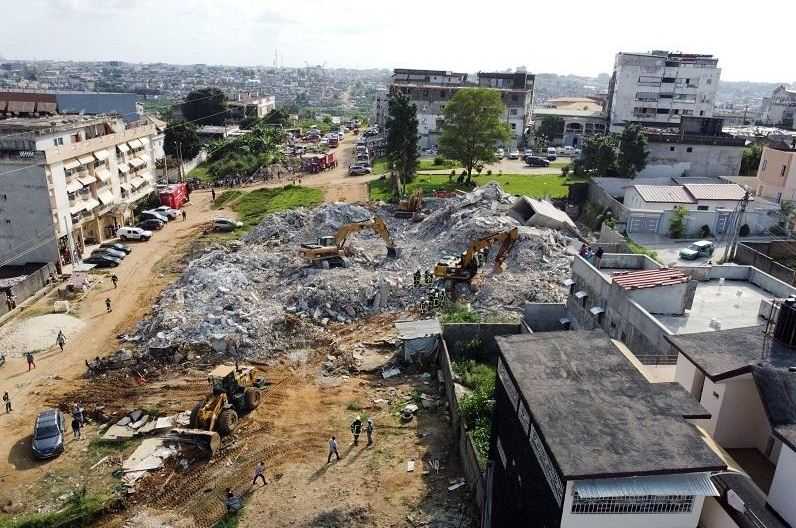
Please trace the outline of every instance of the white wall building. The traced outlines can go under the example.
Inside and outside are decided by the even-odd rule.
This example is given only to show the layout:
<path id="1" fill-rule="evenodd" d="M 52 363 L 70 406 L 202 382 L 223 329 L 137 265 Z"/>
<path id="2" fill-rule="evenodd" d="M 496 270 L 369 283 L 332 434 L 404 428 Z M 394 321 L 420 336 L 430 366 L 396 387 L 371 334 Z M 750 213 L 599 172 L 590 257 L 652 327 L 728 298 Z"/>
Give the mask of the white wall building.
<path id="1" fill-rule="evenodd" d="M 794 116 L 796 113 L 796 89 L 789 88 L 784 85 L 780 85 L 774 91 L 770 97 L 764 100 L 762 116 L 762 120 L 764 124 L 793 128 L 794 124 Z"/>
<path id="2" fill-rule="evenodd" d="M 100 242 L 114 236 L 115 226 L 124 224 L 132 215 L 132 205 L 154 190 L 154 161 L 152 140 L 158 133 L 155 125 L 147 121 L 127 123 L 116 117 L 55 116 L 46 118 L 17 118 L 0 121 L 0 264 L 22 264 L 30 262 L 53 262 L 59 265 L 72 262 L 71 250 L 67 235 L 71 233 L 77 252 L 92 243 Z"/>
<path id="3" fill-rule="evenodd" d="M 617 54 L 612 78 L 609 87 L 608 115 L 611 132 L 621 132 L 626 123 L 639 122 L 650 126 L 678 124 L 682 116 L 694 116 L 711 117 L 720 76 L 717 58 L 711 55 L 674 53 L 663 51 L 653 51 L 649 53 L 631 53 L 621 52 Z"/>

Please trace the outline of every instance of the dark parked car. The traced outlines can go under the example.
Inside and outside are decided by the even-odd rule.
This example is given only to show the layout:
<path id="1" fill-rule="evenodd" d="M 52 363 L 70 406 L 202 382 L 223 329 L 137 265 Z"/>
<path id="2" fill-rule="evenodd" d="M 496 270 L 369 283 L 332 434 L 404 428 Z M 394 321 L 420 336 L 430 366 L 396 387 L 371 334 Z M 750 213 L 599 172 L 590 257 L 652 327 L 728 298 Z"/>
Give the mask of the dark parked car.
<path id="1" fill-rule="evenodd" d="M 108 255 L 121 260 L 125 258 L 127 254 L 124 252 L 116 250 L 109 248 L 99 248 L 92 251 L 91 255 Z"/>
<path id="2" fill-rule="evenodd" d="M 112 267 L 116 267 L 121 263 L 121 259 L 105 254 L 93 254 L 88 258 L 83 260 L 83 262 L 88 264 L 92 264 L 99 268 Z"/>
<path id="3" fill-rule="evenodd" d="M 118 242 L 108 242 L 100 245 L 100 249 L 111 249 L 123 252 L 127 254 L 131 253 L 132 249 L 131 247 L 125 244 Z"/>
<path id="4" fill-rule="evenodd" d="M 525 162 L 528 166 L 533 167 L 547 167 L 551 164 L 549 161 L 543 158 L 536 156 L 529 156 L 525 158 Z"/>
<path id="5" fill-rule="evenodd" d="M 546 156 L 546 160 L 552 162 L 552 161 L 556 161 L 557 157 L 555 154 L 550 154 Z"/>
<path id="6" fill-rule="evenodd" d="M 64 451 L 65 420 L 64 415 L 57 409 L 49 409 L 42 412 L 37 416 L 32 437 L 32 452 L 35 457 L 41 459 L 54 458 Z"/>
<path id="7" fill-rule="evenodd" d="M 168 216 L 165 215 L 158 212 L 152 211 L 143 211 L 139 216 L 140 220 L 148 220 L 153 219 L 161 221 L 166 224 L 169 220 Z"/>
<path id="8" fill-rule="evenodd" d="M 137 224 L 136 227 L 149 231 L 162 229 L 164 225 L 163 221 L 155 219 L 145 219 Z"/>

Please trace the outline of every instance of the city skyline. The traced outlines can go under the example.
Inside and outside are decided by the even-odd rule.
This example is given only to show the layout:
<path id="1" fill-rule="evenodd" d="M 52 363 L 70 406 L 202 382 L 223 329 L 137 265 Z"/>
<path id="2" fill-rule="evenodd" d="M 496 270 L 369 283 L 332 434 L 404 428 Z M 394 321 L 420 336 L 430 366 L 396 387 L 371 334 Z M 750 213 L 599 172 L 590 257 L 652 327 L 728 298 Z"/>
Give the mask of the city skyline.
<path id="1" fill-rule="evenodd" d="M 565 13 L 502 1 L 492 2 L 492 9 L 470 9 L 467 4 L 455 11 L 448 6 L 408 0 L 397 10 L 359 0 L 351 0 L 330 6 L 320 0 L 310 0 L 299 5 L 283 0 L 270 1 L 267 6 L 255 0 L 240 0 L 222 5 L 208 0 L 173 3 L 82 0 L 35 0 L 24 4 L 14 0 L 4 6 L 9 22 L 0 55 L 11 60 L 121 61 L 135 63 L 210 64 L 237 66 L 273 66 L 276 49 L 281 67 L 300 67 L 307 64 L 359 69 L 407 67 L 422 67 L 471 72 L 488 69 L 498 71 L 524 66 L 530 71 L 591 76 L 611 72 L 617 51 L 645 52 L 656 49 L 717 55 L 723 81 L 792 82 L 775 61 L 760 60 L 761 52 L 788 48 L 787 21 L 796 15 L 796 6 L 782 2 L 777 17 L 766 26 L 766 43 L 737 38 L 741 31 L 748 31 L 746 20 L 729 10 L 716 11 L 707 6 L 671 0 L 666 11 L 688 13 L 688 19 L 716 26 L 722 31 L 672 31 L 670 25 L 655 22 L 656 13 L 638 17 L 638 8 L 623 0 L 615 3 L 612 13 L 594 13 L 584 1 L 570 2 Z M 89 16 L 93 20 L 91 32 L 73 30 Z M 30 39 L 32 23 L 48 38 Z M 475 19 L 479 25 L 475 30 L 468 29 Z"/>

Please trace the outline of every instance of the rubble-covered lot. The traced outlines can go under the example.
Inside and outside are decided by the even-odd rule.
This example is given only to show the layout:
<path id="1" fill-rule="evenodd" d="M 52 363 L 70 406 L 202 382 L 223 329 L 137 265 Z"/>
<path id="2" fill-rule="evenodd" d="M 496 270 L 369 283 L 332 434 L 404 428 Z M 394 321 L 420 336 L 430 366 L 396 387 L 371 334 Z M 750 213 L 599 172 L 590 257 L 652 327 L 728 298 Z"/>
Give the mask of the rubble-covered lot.
<path id="1" fill-rule="evenodd" d="M 227 247 L 216 246 L 191 262 L 182 277 L 162 294 L 149 319 L 141 323 L 132 339 L 139 344 L 158 349 L 182 345 L 208 345 L 220 353 L 238 353 L 253 359 L 267 359 L 314 340 L 318 330 L 332 322 L 348 323 L 359 318 L 384 312 L 412 308 L 424 298 L 426 290 L 413 287 L 412 274 L 417 270 L 431 270 L 440 257 L 461 254 L 473 240 L 520 225 L 507 213 L 515 198 L 503 192 L 497 184 L 491 184 L 459 197 L 426 201 L 431 212 L 419 222 L 396 219 L 388 206 L 366 207 L 348 204 L 326 204 L 313 209 L 298 209 L 268 216 L 242 241 Z M 555 302 L 565 299 L 560 282 L 569 274 L 570 258 L 565 251 L 573 238 L 555 230 L 520 226 L 520 236 L 501 273 L 494 272 L 491 263 L 484 266 L 466 299 L 477 310 L 519 311 L 526 301 Z M 348 239 L 351 267 L 324 269 L 309 266 L 298 254 L 299 244 L 333 234 L 345 223 L 365 220 L 379 215 L 387 222 L 401 252 L 398 259 L 387 259 L 384 241 L 375 234 L 364 231 Z"/>

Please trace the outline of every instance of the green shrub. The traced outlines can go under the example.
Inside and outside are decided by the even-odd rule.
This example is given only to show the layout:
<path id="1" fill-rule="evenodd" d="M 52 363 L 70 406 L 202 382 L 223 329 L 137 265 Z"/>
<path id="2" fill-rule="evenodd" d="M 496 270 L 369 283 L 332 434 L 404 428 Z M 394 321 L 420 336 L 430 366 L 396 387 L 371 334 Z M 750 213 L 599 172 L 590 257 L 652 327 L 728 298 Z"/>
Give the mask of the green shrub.
<path id="1" fill-rule="evenodd" d="M 482 321 L 479 313 L 470 310 L 464 305 L 457 303 L 450 303 L 442 313 L 441 318 L 440 317 L 442 323 L 477 323 Z"/>
<path id="2" fill-rule="evenodd" d="M 481 390 L 490 395 L 494 393 L 496 378 L 496 369 L 489 365 L 471 360 L 453 361 L 453 370 L 461 379 L 462 384 L 473 390 Z"/>
<path id="3" fill-rule="evenodd" d="M 436 156 L 433 161 L 435 166 L 442 166 L 446 165 L 447 161 L 443 156 Z"/>
<path id="4" fill-rule="evenodd" d="M 687 215 L 687 209 L 680 206 L 674 208 L 672 217 L 670 221 L 669 230 L 670 237 L 676 239 L 683 238 L 685 234 L 685 219 Z"/>
<path id="5" fill-rule="evenodd" d="M 25 514 L 11 520 L 5 521 L 0 524 L 3 528 L 40 528 L 71 527 L 87 526 L 104 512 L 111 502 L 109 497 L 94 495 L 88 495 L 84 486 L 70 495 L 63 508 L 57 511 L 42 513 Z"/>
<path id="6" fill-rule="evenodd" d="M 492 175 L 492 171 L 493 170 L 489 169 L 487 171 L 487 176 L 491 176 Z"/>

